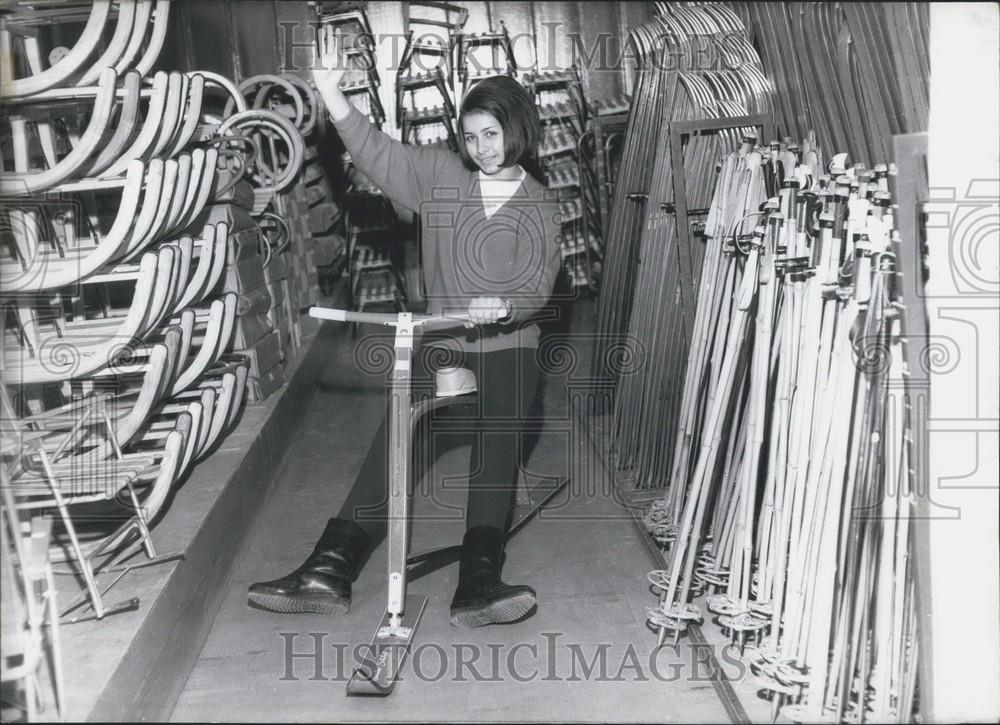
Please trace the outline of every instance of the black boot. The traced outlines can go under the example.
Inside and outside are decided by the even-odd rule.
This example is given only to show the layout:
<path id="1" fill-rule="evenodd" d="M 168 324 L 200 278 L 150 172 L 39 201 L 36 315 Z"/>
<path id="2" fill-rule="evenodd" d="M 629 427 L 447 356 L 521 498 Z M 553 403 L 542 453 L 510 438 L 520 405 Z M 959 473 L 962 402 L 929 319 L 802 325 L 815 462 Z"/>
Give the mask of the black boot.
<path id="1" fill-rule="evenodd" d="M 468 530 L 463 538 L 462 551 L 459 568 L 459 582 L 451 606 L 451 624 L 458 626 L 476 627 L 491 624 L 512 622 L 521 619 L 534 608 L 536 594 L 529 586 L 506 585 L 500 579 L 505 539 L 504 533 L 498 528 L 487 526 L 477 526 Z"/>
<path id="2" fill-rule="evenodd" d="M 363 565 L 370 540 L 368 534 L 355 523 L 344 519 L 332 518 L 305 563 L 287 576 L 271 581 L 250 584 L 247 603 L 268 610 L 285 613 L 308 613 L 331 614 L 348 612 L 351 604 L 351 583 L 355 581 Z"/>

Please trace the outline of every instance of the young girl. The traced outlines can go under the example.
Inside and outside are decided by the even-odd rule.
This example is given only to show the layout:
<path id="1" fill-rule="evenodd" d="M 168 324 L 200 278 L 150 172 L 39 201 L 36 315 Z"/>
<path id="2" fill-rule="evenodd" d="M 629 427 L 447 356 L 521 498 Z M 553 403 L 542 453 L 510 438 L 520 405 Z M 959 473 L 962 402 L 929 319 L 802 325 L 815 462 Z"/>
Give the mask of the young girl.
<path id="1" fill-rule="evenodd" d="M 429 389 L 434 366 L 465 366 L 476 374 L 479 404 L 470 462 L 469 490 L 458 585 L 451 606 L 451 624 L 473 626 L 520 620 L 534 610 L 535 592 L 529 587 L 508 585 L 500 581 L 505 539 L 515 504 L 521 432 L 539 382 L 536 355 L 540 330 L 530 319 L 549 300 L 559 268 L 558 206 L 524 168 L 540 143 L 541 126 L 530 95 L 512 78 L 501 76 L 484 79 L 468 92 L 461 105 L 459 156 L 444 148 L 405 146 L 374 128 L 337 88 L 345 68 L 342 37 L 328 32 L 323 36 L 324 53 L 313 77 L 352 162 L 393 201 L 421 216 L 422 264 L 429 313 L 467 312 L 473 321 L 460 336 L 426 340 L 412 372 L 414 395 Z M 249 586 L 249 603 L 274 611 L 330 613 L 349 611 L 352 585 L 369 555 L 387 535 L 387 480 L 386 420 L 382 421 L 351 491 L 337 516 L 329 521 L 307 562 L 287 576 Z"/>

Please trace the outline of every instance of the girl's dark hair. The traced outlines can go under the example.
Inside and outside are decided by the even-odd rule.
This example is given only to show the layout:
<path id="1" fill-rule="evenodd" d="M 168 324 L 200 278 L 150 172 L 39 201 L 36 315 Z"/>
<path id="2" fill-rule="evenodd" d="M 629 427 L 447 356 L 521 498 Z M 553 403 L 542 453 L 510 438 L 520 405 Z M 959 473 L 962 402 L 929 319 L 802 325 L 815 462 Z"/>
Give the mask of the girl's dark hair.
<path id="1" fill-rule="evenodd" d="M 506 76 L 493 76 L 484 79 L 475 85 L 462 100 L 459 117 L 459 152 L 467 168 L 474 171 L 478 168 L 469 155 L 465 145 L 461 119 L 468 113 L 484 112 L 493 116 L 500 122 L 504 135 L 504 168 L 520 164 L 534 176 L 535 158 L 542 134 L 541 124 L 537 108 L 527 90 L 513 78 Z"/>

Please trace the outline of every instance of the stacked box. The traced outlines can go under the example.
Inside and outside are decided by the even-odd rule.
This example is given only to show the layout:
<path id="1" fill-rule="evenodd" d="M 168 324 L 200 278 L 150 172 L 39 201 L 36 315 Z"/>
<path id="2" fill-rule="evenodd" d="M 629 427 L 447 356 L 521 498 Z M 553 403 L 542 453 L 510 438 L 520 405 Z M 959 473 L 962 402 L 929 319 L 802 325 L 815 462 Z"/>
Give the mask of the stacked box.
<path id="1" fill-rule="evenodd" d="M 258 402 L 266 398 L 286 381 L 282 364 L 286 358 L 282 345 L 281 330 L 275 325 L 272 313 L 274 302 L 265 271 L 264 257 L 259 251 L 263 243 L 261 229 L 255 224 L 231 234 L 225 273 L 225 289 L 239 294 L 234 345 L 235 352 L 248 356 L 251 364 L 248 388 L 250 402 Z M 277 261 L 273 258 L 268 267 Z"/>
<path id="2" fill-rule="evenodd" d="M 286 254 L 274 256 L 264 270 L 265 284 L 271 298 L 272 303 L 268 313 L 268 319 L 278 333 L 280 347 L 288 358 L 298 347 L 301 341 L 293 328 L 293 322 L 297 315 L 299 310 L 291 308 L 292 302 L 288 279 L 288 258 Z"/>
<path id="3" fill-rule="evenodd" d="M 296 316 L 310 306 L 316 304 L 319 299 L 319 283 L 314 260 L 310 259 L 313 243 L 306 219 L 308 213 L 306 205 L 296 199 L 293 194 L 282 194 L 277 200 L 276 206 L 289 225 L 290 240 L 286 254 L 288 258 L 288 270 L 287 277 L 290 294 L 289 306 L 296 312 Z M 290 188 L 295 189 L 301 185 L 300 181 Z"/>
<path id="4" fill-rule="evenodd" d="M 231 223 L 235 244 L 226 277 L 227 288 L 239 292 L 236 349 L 251 357 L 251 395 L 261 400 L 284 381 L 282 366 L 301 344 L 303 315 L 309 307 L 318 304 L 321 298 L 319 267 L 334 264 L 346 254 L 346 245 L 342 235 L 335 230 L 342 220 L 340 210 L 334 201 L 314 147 L 306 145 L 306 162 L 297 180 L 279 193 L 243 188 L 241 182 L 227 195 L 231 203 L 215 213 Z M 265 268 L 259 250 L 264 248 L 263 232 L 250 215 L 262 213 L 265 209 L 282 218 L 288 228 L 289 237 L 283 251 L 272 255 Z"/>
<path id="5" fill-rule="evenodd" d="M 265 270 L 270 291 L 275 302 L 271 314 L 272 320 L 280 330 L 283 349 L 291 352 L 298 348 L 301 343 L 301 333 L 298 323 L 299 316 L 307 302 L 296 286 L 291 281 L 301 256 L 302 232 L 302 215 L 288 194 L 284 193 L 275 198 L 276 213 L 283 217 L 288 227 L 289 238 L 285 250 L 274 258 L 273 263 Z"/>

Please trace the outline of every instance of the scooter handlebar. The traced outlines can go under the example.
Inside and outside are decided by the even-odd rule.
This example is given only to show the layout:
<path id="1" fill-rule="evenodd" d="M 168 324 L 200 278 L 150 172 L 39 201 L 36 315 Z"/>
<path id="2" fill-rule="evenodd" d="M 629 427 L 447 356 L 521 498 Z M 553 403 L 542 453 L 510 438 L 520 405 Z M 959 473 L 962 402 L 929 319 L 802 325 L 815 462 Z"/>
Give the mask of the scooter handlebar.
<path id="1" fill-rule="evenodd" d="M 378 324 L 389 326 L 396 326 L 402 313 L 379 313 L 361 312 L 352 310 L 314 306 L 309 309 L 308 314 L 315 318 L 346 322 Z M 411 314 L 411 322 L 414 326 L 451 325 L 456 326 L 470 322 L 470 315 L 466 312 L 446 314 Z M 509 318 L 512 311 L 512 303 L 508 300 L 504 301 L 506 312 L 501 316 L 500 321 Z"/>

